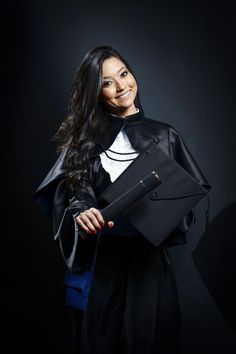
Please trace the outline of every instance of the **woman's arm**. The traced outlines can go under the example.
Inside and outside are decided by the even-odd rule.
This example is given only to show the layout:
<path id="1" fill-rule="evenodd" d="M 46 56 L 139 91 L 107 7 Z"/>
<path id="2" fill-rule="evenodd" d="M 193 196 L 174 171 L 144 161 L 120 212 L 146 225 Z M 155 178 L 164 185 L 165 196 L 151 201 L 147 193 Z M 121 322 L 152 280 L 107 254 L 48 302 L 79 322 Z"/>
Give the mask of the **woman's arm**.
<path id="1" fill-rule="evenodd" d="M 169 138 L 170 154 L 173 159 L 180 165 L 194 178 L 199 182 L 204 189 L 208 192 L 210 191 L 211 187 L 205 176 L 201 170 L 192 154 L 181 136 L 177 130 L 170 125 L 169 132 Z M 192 225 L 195 221 L 195 212 L 193 208 L 181 221 L 175 231 L 178 232 L 185 232 L 189 230 Z"/>
<path id="2" fill-rule="evenodd" d="M 34 198 L 41 209 L 50 221 L 52 225 L 54 239 L 58 240 L 63 258 L 69 268 L 73 268 L 74 266 L 78 245 L 81 238 L 85 233 L 80 233 L 80 228 L 89 233 L 95 233 L 104 225 L 104 221 L 100 212 L 98 209 L 96 198 L 91 184 L 90 177 L 85 180 L 83 191 L 79 186 L 72 192 L 68 187 L 65 170 L 63 168 L 63 162 L 65 155 L 64 151 L 57 160 L 34 194 Z M 108 226 L 112 227 L 113 223 L 109 221 Z"/>

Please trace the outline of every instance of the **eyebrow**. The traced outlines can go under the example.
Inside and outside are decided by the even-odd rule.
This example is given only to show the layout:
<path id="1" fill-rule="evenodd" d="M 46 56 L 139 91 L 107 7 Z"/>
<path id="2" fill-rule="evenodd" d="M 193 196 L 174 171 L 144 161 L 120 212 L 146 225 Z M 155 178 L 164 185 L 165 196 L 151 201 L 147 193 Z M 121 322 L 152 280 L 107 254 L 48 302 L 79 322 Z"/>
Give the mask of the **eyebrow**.
<path id="1" fill-rule="evenodd" d="M 123 69 L 127 67 L 122 66 L 124 67 L 122 67 L 116 72 L 118 73 Z M 110 76 L 107 76 L 103 77 L 103 79 L 107 79 L 111 77 Z"/>

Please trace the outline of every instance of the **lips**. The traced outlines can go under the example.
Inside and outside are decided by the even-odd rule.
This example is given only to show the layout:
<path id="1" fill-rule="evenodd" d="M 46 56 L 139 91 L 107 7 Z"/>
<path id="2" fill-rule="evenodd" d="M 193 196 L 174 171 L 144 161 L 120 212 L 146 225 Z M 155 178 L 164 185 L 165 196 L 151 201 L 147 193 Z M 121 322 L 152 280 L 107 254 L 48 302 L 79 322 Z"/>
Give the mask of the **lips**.
<path id="1" fill-rule="evenodd" d="M 124 99 L 129 96 L 130 90 L 125 93 L 116 97 L 119 99 Z"/>

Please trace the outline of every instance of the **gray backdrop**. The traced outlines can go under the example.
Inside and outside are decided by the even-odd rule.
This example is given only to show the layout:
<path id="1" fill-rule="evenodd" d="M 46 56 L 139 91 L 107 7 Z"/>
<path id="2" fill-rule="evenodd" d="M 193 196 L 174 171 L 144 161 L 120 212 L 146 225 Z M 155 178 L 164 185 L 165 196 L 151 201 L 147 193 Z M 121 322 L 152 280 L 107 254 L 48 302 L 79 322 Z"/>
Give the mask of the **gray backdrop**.
<path id="1" fill-rule="evenodd" d="M 234 354 L 236 349 L 235 300 L 235 202 L 236 198 L 235 177 L 235 33 L 235 7 L 233 1 L 134 1 L 126 2 L 65 0 L 33 1 L 7 1 L 4 7 L 5 31 L 3 56 L 7 60 L 2 67 L 3 83 L 4 113 L 2 119 L 4 125 L 3 192 L 3 224 L 7 226 L 3 234 L 2 258 L 3 266 L 1 298 L 3 334 L 8 348 L 4 353 L 13 353 L 15 346 L 31 353 L 37 350 L 41 352 L 61 353 L 63 338 L 63 283 L 64 265 L 52 236 L 51 226 L 34 203 L 33 193 L 56 159 L 56 151 L 51 139 L 65 115 L 73 75 L 83 56 L 90 48 L 105 44 L 112 45 L 126 58 L 133 68 L 138 79 L 141 102 L 147 117 L 170 123 L 180 132 L 212 186 L 210 194 L 210 214 L 211 224 L 207 234 L 204 228 L 205 199 L 200 202 L 196 209 L 197 221 L 188 234 L 188 245 L 172 248 L 170 252 L 175 263 L 183 316 L 182 343 L 183 354 Z"/>

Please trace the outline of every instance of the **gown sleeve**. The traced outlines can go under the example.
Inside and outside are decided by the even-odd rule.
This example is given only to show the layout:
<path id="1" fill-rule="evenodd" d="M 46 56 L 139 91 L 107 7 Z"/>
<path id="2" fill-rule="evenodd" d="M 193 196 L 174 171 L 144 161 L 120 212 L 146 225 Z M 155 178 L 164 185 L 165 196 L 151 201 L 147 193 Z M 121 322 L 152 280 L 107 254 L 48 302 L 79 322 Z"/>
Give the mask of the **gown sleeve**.
<path id="1" fill-rule="evenodd" d="M 63 167 L 63 162 L 65 157 L 66 151 L 63 151 L 47 175 L 39 186 L 34 194 L 34 197 L 39 207 L 50 221 L 52 225 L 54 240 L 58 240 L 63 258 L 69 269 L 73 269 L 78 245 L 80 240 L 79 231 L 75 219 L 80 212 L 90 208 L 91 207 L 96 207 L 96 199 L 88 177 L 85 181 L 85 187 L 83 191 L 78 187 L 73 194 L 69 188 L 68 189 L 67 182 L 66 173 Z"/>
<path id="2" fill-rule="evenodd" d="M 170 126 L 169 131 L 169 140 L 170 154 L 173 159 L 180 165 L 194 178 L 195 178 L 206 191 L 207 193 L 210 191 L 211 187 L 205 176 L 201 170 L 192 154 L 178 131 L 174 127 Z M 195 221 L 195 213 L 193 208 L 181 221 L 177 227 L 175 231 L 178 232 L 185 232 L 189 230 L 192 225 Z M 207 194 L 208 204 L 206 212 L 206 225 L 209 217 L 209 198 Z"/>

